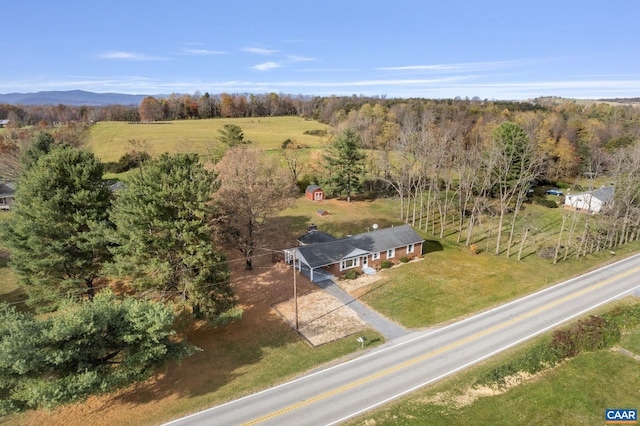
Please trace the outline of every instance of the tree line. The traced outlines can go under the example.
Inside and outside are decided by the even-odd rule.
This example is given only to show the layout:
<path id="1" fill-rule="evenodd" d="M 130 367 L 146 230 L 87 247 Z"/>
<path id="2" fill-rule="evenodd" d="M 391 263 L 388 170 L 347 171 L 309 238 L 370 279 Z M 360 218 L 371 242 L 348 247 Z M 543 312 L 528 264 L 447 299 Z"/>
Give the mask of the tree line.
<path id="1" fill-rule="evenodd" d="M 343 187 L 350 180 L 348 189 L 398 197 L 398 218 L 440 238 L 456 232 L 458 241 L 470 245 L 474 242 L 477 225 L 496 218 L 494 253 L 511 256 L 517 248 L 519 258 L 529 233 L 536 225 L 520 220 L 524 204 L 530 202 L 536 185 L 571 185 L 577 190 L 592 190 L 606 184 L 615 186 L 615 199 L 598 215 L 591 217 L 574 213 L 555 248 L 554 259 L 565 258 L 570 251 L 578 256 L 637 239 L 640 214 L 637 198 L 640 193 L 639 163 L 640 115 L 638 110 L 601 104 L 582 106 L 572 103 L 514 111 L 474 102 L 415 102 L 410 100 L 387 107 L 380 103 L 368 103 L 348 111 L 340 109 L 334 117 L 334 135 L 350 134 L 360 155 L 353 163 L 349 174 L 358 178 L 341 177 Z M 331 186 L 340 167 L 325 168 L 321 165 L 312 171 L 314 180 L 343 191 L 339 186 Z"/>

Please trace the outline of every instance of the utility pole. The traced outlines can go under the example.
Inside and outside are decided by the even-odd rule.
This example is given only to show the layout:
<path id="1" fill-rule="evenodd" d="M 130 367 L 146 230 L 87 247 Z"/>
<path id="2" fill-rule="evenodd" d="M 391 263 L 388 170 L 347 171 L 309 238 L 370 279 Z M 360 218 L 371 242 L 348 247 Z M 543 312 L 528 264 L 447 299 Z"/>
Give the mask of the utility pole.
<path id="1" fill-rule="evenodd" d="M 294 313 L 295 329 L 299 331 L 298 314 L 298 309 L 297 292 L 296 269 L 296 252 L 297 251 L 293 250 L 293 275 L 294 297 Z"/>

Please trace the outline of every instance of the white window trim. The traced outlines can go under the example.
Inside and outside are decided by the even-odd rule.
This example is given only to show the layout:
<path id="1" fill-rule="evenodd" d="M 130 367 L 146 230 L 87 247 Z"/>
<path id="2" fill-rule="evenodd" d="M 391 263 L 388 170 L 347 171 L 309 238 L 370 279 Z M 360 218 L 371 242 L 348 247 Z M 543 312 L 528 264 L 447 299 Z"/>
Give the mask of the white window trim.
<path id="1" fill-rule="evenodd" d="M 341 260 L 340 265 L 340 271 L 351 269 L 359 267 L 360 263 L 360 258 L 358 257 L 354 257 L 356 258 L 350 258 Z M 348 261 L 352 265 L 348 266 L 346 265 Z"/>
<path id="2" fill-rule="evenodd" d="M 389 259 L 394 258 L 395 256 L 395 248 L 394 248 L 387 250 L 386 254 L 386 258 Z"/>
<path id="3" fill-rule="evenodd" d="M 379 260 L 381 256 L 381 254 L 380 252 L 379 252 L 372 253 L 371 257 L 372 261 Z"/>
<path id="4" fill-rule="evenodd" d="M 406 248 L 406 252 L 407 254 L 414 253 L 414 249 L 415 245 L 413 244 L 408 244 Z"/>

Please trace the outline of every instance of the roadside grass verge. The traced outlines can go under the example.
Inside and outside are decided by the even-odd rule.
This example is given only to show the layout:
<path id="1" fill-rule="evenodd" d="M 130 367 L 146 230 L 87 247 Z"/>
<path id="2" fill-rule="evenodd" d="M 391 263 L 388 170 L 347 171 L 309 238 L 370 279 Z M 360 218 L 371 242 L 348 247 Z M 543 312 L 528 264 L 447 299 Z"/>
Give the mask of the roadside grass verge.
<path id="1" fill-rule="evenodd" d="M 148 151 L 153 158 L 163 153 L 191 152 L 206 156 L 214 145 L 220 145 L 218 131 L 226 124 L 235 124 L 242 128 L 245 140 L 250 140 L 259 150 L 279 150 L 284 140 L 291 139 L 302 145 L 317 149 L 323 145 L 323 137 L 304 133 L 311 130 L 328 130 L 329 126 L 318 122 L 297 117 L 262 117 L 255 118 L 185 120 L 171 121 L 154 124 L 132 124 L 125 122 L 99 122 L 89 127 L 85 132 L 84 137 L 87 143 L 86 147 L 104 162 L 116 161 L 124 154 L 134 148 L 128 141 L 135 140 L 142 144 L 135 149 Z"/>
<path id="2" fill-rule="evenodd" d="M 498 395 L 481 397 L 468 405 L 461 406 L 456 401 L 470 399 L 466 391 L 473 373 L 465 373 L 463 378 L 441 384 L 427 391 L 401 401 L 384 410 L 378 411 L 348 424 L 370 424 L 374 420 L 376 425 L 414 425 L 437 424 L 455 425 L 486 424 L 504 425 L 508 424 L 555 425 L 604 424 L 605 408 L 637 407 L 640 372 L 637 361 L 625 356 L 607 351 L 601 351 L 581 355 L 537 377 L 534 381 L 522 384 Z M 434 399 L 439 401 L 438 394 L 444 395 L 445 403 L 433 403 Z"/>
<path id="3" fill-rule="evenodd" d="M 621 340 L 620 346 L 634 353 L 635 354 L 640 356 L 640 329 L 638 329 L 626 334 L 624 334 Z"/>
<path id="4" fill-rule="evenodd" d="M 636 408 L 639 400 L 640 361 L 607 349 L 584 353 L 564 361 L 553 368 L 547 369 L 535 375 L 522 375 L 503 386 L 478 386 L 478 378 L 485 377 L 518 359 L 526 359 L 532 351 L 548 343 L 552 333 L 546 334 L 483 362 L 478 365 L 401 399 L 384 408 L 378 409 L 347 423 L 351 425 L 368 425 L 375 421 L 375 425 L 412 425 L 435 424 L 459 425 L 476 424 L 534 424 L 538 425 L 603 424 L 605 408 Z M 635 326 L 630 335 L 640 334 L 640 326 Z M 623 338 L 620 345 L 628 350 L 632 350 Z"/>

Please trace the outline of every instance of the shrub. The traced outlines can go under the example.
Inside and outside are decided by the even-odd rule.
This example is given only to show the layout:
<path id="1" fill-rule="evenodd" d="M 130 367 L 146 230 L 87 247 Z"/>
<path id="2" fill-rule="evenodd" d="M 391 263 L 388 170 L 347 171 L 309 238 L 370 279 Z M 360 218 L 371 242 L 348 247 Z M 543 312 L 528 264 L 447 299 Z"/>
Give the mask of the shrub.
<path id="1" fill-rule="evenodd" d="M 400 262 L 404 263 L 408 263 L 410 259 L 406 256 L 404 256 L 400 258 Z"/>
<path id="2" fill-rule="evenodd" d="M 542 199 L 538 199 L 537 203 L 542 206 L 549 208 L 557 208 L 558 206 L 558 204 L 553 200 L 544 199 L 540 198 Z"/>
<path id="3" fill-rule="evenodd" d="M 350 270 L 348 270 L 344 275 L 345 278 L 348 279 L 355 279 L 358 277 L 358 273 L 356 270 L 352 269 Z"/>
<path id="4" fill-rule="evenodd" d="M 306 174 L 302 176 L 301 176 L 296 183 L 296 185 L 298 188 L 300 193 L 304 193 L 306 189 L 309 185 L 317 182 L 317 178 L 314 177 L 307 174 Z"/>
<path id="5" fill-rule="evenodd" d="M 526 372 L 530 374 L 534 374 L 544 369 L 544 368 L 553 366 L 558 363 L 560 359 L 555 352 L 550 347 L 546 341 L 535 346 L 529 351 L 523 355 L 511 361 L 492 369 L 476 380 L 476 385 L 486 385 L 497 384 L 503 387 L 506 383 L 506 378 L 514 375 L 520 372 Z"/>
<path id="6" fill-rule="evenodd" d="M 392 267 L 393 265 L 393 263 L 391 261 L 387 260 L 383 260 L 381 263 L 380 267 L 383 269 L 388 269 Z"/>
<path id="7" fill-rule="evenodd" d="M 104 165 L 105 172 L 112 173 L 122 173 L 130 170 L 139 166 L 139 164 L 151 159 L 151 156 L 145 151 L 140 152 L 126 153 L 116 162 L 109 162 Z"/>
<path id="8" fill-rule="evenodd" d="M 326 136 L 327 132 L 326 130 L 315 129 L 313 130 L 307 130 L 302 133 L 306 135 L 321 136 Z"/>
<path id="9" fill-rule="evenodd" d="M 618 326 L 615 322 L 607 320 L 601 317 L 592 315 L 588 319 L 579 321 L 569 329 L 563 330 L 558 330 L 554 332 L 551 344 L 551 348 L 557 353 L 560 358 L 572 357 L 586 351 L 592 351 L 609 347 L 619 341 L 620 337 L 620 330 Z"/>

